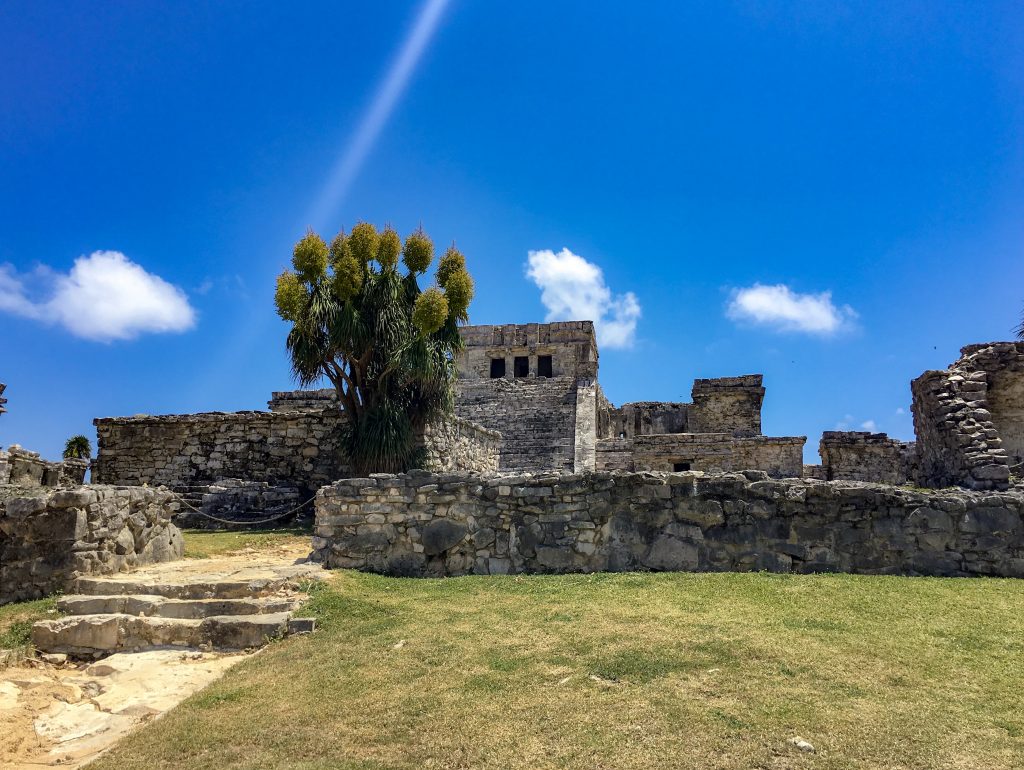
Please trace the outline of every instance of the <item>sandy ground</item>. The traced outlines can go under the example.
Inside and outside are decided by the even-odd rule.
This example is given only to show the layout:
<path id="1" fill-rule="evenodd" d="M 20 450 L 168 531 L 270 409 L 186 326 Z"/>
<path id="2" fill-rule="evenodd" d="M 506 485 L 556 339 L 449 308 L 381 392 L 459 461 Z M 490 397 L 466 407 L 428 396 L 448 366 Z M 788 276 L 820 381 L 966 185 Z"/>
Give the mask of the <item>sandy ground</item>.
<path id="1" fill-rule="evenodd" d="M 179 648 L 115 654 L 94 662 L 27 660 L 0 671 L 0 768 L 79 767 L 89 762 L 134 728 L 164 714 L 182 700 L 215 680 L 247 654 L 206 652 Z M 144 592 L 147 584 L 249 582 L 253 584 L 286 582 L 273 594 L 295 596 L 294 581 L 322 578 L 322 567 L 305 562 L 310 546 L 302 541 L 259 550 L 249 548 L 212 558 L 176 561 L 154 565 L 96 580 L 111 581 L 111 593 L 121 593 L 119 583 L 130 593 Z"/>
<path id="2" fill-rule="evenodd" d="M 93 759 L 134 728 L 160 716 L 188 696 L 204 687 L 246 656 L 242 654 L 224 654 L 176 650 L 161 650 L 135 653 L 119 653 L 93 663 L 54 665 L 33 660 L 0 671 L 0 768 L 79 767 Z"/>

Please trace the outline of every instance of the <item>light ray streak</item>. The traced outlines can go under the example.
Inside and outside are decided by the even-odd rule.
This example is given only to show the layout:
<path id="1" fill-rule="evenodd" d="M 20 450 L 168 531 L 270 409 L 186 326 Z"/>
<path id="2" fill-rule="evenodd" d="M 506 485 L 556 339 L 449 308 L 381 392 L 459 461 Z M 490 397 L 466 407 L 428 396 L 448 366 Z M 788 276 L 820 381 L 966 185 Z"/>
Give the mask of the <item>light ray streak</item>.
<path id="1" fill-rule="evenodd" d="M 354 135 L 339 156 L 329 176 L 309 212 L 304 226 L 322 226 L 345 198 L 416 69 L 418 63 L 431 40 L 450 0 L 426 0 L 421 8 L 416 20 L 378 89 L 369 108 L 362 118 Z"/>

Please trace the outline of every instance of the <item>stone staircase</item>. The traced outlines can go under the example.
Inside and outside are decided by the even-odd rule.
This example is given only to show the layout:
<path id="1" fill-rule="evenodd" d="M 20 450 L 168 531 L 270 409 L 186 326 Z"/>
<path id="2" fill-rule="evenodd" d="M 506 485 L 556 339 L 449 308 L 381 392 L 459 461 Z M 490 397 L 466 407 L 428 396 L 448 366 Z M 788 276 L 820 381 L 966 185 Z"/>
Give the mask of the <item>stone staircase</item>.
<path id="1" fill-rule="evenodd" d="M 95 658 L 117 652 L 131 652 L 163 648 L 194 648 L 202 650 L 240 650 L 261 647 L 271 640 L 291 633 L 312 631 L 312 619 L 295 619 L 291 616 L 306 596 L 301 591 L 309 582 L 324 578 L 320 565 L 283 560 L 252 564 L 252 556 L 155 564 L 132 573 L 106 577 L 82 577 L 75 581 L 73 594 L 60 598 L 57 608 L 67 616 L 35 623 L 31 635 L 36 649 L 48 653 L 62 653 L 78 658 Z"/>

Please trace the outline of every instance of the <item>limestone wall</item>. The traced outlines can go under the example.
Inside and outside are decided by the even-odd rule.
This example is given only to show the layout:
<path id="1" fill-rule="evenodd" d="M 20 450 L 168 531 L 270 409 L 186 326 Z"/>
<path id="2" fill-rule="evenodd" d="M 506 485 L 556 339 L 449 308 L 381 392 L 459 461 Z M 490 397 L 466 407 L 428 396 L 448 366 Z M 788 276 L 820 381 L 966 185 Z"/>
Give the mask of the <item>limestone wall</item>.
<path id="1" fill-rule="evenodd" d="M 428 469 L 435 472 L 463 471 L 480 474 L 492 474 L 498 471 L 502 434 L 465 419 L 456 417 L 426 425 L 421 442 L 425 452 L 425 464 Z"/>
<path id="2" fill-rule="evenodd" d="M 527 359 L 527 377 L 538 377 L 539 356 L 551 356 L 552 377 L 573 377 L 596 378 L 598 369 L 598 354 L 593 323 L 589 321 L 565 321 L 567 322 L 464 326 L 459 329 L 465 347 L 457 362 L 459 377 L 463 379 L 491 379 L 491 360 L 502 359 L 505 365 L 504 378 L 511 379 L 516 377 L 514 366 L 516 356 Z"/>
<path id="3" fill-rule="evenodd" d="M 295 407 L 269 412 L 208 413 L 189 415 L 147 416 L 97 419 L 98 453 L 92 469 L 94 483 L 183 487 L 227 479 L 263 482 L 271 486 L 297 487 L 309 496 L 319 487 L 351 474 L 340 442 L 345 416 L 335 407 L 312 409 L 307 406 L 317 401 L 316 396 L 288 398 L 285 394 L 275 394 L 275 400 Z M 480 473 L 496 472 L 501 435 L 464 419 L 454 418 L 427 427 L 417 441 L 425 449 L 427 467 L 435 471 L 465 470 Z"/>
<path id="4" fill-rule="evenodd" d="M 573 472 L 576 463 L 575 440 L 577 393 L 576 377 L 563 376 L 550 378 L 490 379 L 459 379 L 456 384 L 456 415 L 502 433 L 500 469 L 508 471 L 544 471 L 555 470 Z"/>
<path id="5" fill-rule="evenodd" d="M 818 447 L 825 480 L 850 480 L 869 481 L 891 484 L 901 484 L 907 482 L 910 476 L 915 448 L 913 444 L 891 439 L 884 433 L 845 431 L 825 431 Z"/>
<path id="6" fill-rule="evenodd" d="M 678 463 L 690 466 L 682 469 L 714 472 L 748 470 L 764 470 L 774 477 L 800 477 L 802 473 L 802 451 L 806 437 L 735 437 L 731 434 L 722 433 L 641 435 L 633 440 L 634 470 L 667 471 L 675 470 Z"/>
<path id="7" fill-rule="evenodd" d="M 66 588 L 74 577 L 89 574 L 110 574 L 143 564 L 180 558 L 182 554 L 182 534 L 170 521 L 178 506 L 168 491 L 145 488 L 122 488 L 103 486 L 84 486 L 73 489 L 41 493 L 25 498 L 23 489 L 0 487 L 0 604 L 42 597 Z"/>
<path id="8" fill-rule="evenodd" d="M 636 402 L 624 404 L 617 408 L 610 405 L 605 398 L 599 409 L 598 437 L 603 438 L 632 438 L 637 435 L 688 432 L 688 414 L 693 404 L 673 402 Z"/>
<path id="9" fill-rule="evenodd" d="M 765 393 L 762 383 L 762 374 L 733 377 L 695 380 L 692 391 L 693 404 L 689 412 L 689 433 L 730 433 L 737 436 L 756 436 L 761 434 L 761 409 Z"/>
<path id="10" fill-rule="evenodd" d="M 340 446 L 344 414 L 332 408 L 317 411 L 210 413 L 179 415 L 102 418 L 96 420 L 98 451 L 93 467 L 93 482 L 126 485 L 174 486 L 226 478 L 288 483 L 311 490 L 349 474 Z"/>
<path id="11" fill-rule="evenodd" d="M 873 574 L 975 575 L 1024 576 L 1024 495 L 1017 493 L 983 493 L 958 490 L 929 493 L 893 486 L 807 480 L 772 481 L 764 473 L 704 474 L 600 473 L 581 475 L 502 476 L 484 479 L 456 475 L 416 474 L 345 480 L 317 492 L 314 556 L 329 566 L 411 575 L 440 575 L 651 570 L 766 570 L 782 572 L 840 571 Z"/>
<path id="12" fill-rule="evenodd" d="M 911 383 L 918 459 L 917 481 L 920 485 L 938 487 L 958 485 L 974 489 L 1007 489 L 1009 485 L 1010 467 L 1018 459 L 1024 439 L 1024 342 L 999 342 L 966 346 L 961 351 L 961 358 L 946 370 L 926 372 Z"/>
<path id="13" fill-rule="evenodd" d="M 11 484 L 26 488 L 47 487 L 51 488 L 77 486 L 82 484 L 89 464 L 84 460 L 66 459 L 60 462 L 50 462 L 42 459 L 39 453 L 26 450 L 16 444 L 11 446 L 7 452 L 0 451 L 0 484 Z"/>

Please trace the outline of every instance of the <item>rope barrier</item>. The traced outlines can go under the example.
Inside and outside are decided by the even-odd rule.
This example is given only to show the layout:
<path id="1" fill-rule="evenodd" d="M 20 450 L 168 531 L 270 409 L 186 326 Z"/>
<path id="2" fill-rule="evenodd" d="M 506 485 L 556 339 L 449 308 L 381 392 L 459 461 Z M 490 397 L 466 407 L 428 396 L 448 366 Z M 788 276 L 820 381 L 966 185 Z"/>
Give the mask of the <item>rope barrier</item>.
<path id="1" fill-rule="evenodd" d="M 239 524 L 250 525 L 262 524 L 284 518 L 297 512 L 314 501 L 316 497 L 312 497 L 294 508 L 281 514 L 264 519 L 255 521 L 245 520 L 231 520 L 219 518 L 204 512 L 194 507 L 181 497 L 178 493 L 171 491 L 171 494 L 183 505 L 195 513 L 213 521 L 226 524 L 237 525 Z"/>

